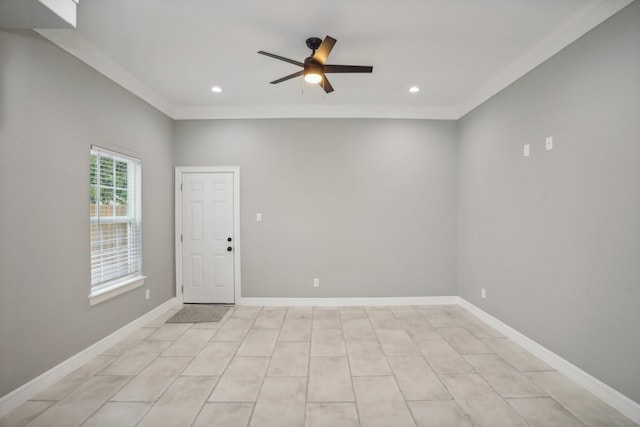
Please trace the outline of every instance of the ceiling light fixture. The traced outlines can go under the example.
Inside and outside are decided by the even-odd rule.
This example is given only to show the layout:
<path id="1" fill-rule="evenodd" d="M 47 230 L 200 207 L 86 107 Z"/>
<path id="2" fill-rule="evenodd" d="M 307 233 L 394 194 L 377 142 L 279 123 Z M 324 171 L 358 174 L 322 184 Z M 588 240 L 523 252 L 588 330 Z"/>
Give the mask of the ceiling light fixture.
<path id="1" fill-rule="evenodd" d="M 215 93 L 221 93 L 222 91 L 222 90 L 219 86 L 215 86 L 211 88 L 211 91 Z"/>
<path id="2" fill-rule="evenodd" d="M 314 62 L 312 57 L 310 57 L 305 59 L 304 70 L 303 69 L 304 80 L 309 83 L 314 84 L 320 83 L 323 79 L 322 72 L 322 65 L 318 63 Z"/>
<path id="3" fill-rule="evenodd" d="M 420 91 L 420 88 L 416 86 L 413 86 L 409 88 L 409 92 L 412 93 L 416 93 Z"/>
<path id="4" fill-rule="evenodd" d="M 306 82 L 313 84 L 319 83 L 322 81 L 322 77 L 319 73 L 315 72 L 309 72 L 304 75 L 304 78 Z"/>

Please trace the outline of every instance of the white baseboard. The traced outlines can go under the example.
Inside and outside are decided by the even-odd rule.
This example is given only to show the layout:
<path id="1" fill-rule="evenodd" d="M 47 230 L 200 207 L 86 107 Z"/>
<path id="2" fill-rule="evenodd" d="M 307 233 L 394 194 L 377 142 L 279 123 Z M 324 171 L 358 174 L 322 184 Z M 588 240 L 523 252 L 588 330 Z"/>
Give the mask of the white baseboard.
<path id="1" fill-rule="evenodd" d="M 635 422 L 640 424 L 640 404 L 634 401 L 551 351 L 499 320 L 459 296 L 459 304 L 468 311 L 548 364 L 623 414 Z"/>
<path id="2" fill-rule="evenodd" d="M 458 304 L 459 297 L 455 296 L 439 296 L 435 297 L 365 297 L 343 298 L 261 298 L 243 297 L 236 301 L 236 305 L 253 306 L 389 306 L 412 305 L 447 305 Z"/>
<path id="3" fill-rule="evenodd" d="M 180 303 L 177 298 L 173 298 L 164 303 L 126 325 L 99 341 L 76 354 L 40 375 L 27 383 L 0 398 L 0 417 L 1 417 L 39 393 L 57 381 L 108 349 L 115 344 L 139 328 L 143 326 L 170 308 Z"/>

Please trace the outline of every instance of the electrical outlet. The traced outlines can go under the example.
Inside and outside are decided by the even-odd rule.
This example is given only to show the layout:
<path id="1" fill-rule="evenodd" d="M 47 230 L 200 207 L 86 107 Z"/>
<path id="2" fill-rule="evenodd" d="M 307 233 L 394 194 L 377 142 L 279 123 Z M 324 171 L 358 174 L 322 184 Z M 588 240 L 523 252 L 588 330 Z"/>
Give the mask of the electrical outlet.
<path id="1" fill-rule="evenodd" d="M 150 289 L 146 289 L 145 297 L 147 301 L 148 300 L 150 299 Z"/>
<path id="2" fill-rule="evenodd" d="M 313 285 L 316 289 L 317 288 L 321 285 L 320 284 L 319 278 L 314 278 L 313 281 Z"/>
<path id="3" fill-rule="evenodd" d="M 549 151 L 553 149 L 553 138 L 552 136 L 548 136 L 545 140 L 545 147 L 546 151 Z"/>
<path id="4" fill-rule="evenodd" d="M 529 157 L 530 155 L 530 146 L 529 144 L 525 144 L 523 148 L 523 156 L 525 157 Z"/>
<path id="5" fill-rule="evenodd" d="M 481 288 L 481 298 L 486 299 L 486 292 L 485 288 Z"/>

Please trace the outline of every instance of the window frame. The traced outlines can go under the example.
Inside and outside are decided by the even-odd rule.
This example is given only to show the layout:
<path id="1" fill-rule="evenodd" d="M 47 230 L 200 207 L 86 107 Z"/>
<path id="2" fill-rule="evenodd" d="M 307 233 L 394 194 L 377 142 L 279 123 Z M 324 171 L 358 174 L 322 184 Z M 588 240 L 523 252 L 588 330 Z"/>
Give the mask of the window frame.
<path id="1" fill-rule="evenodd" d="M 90 305 L 94 305 L 126 292 L 142 286 L 146 277 L 142 272 L 142 187 L 141 183 L 142 171 L 142 163 L 140 159 L 118 152 L 92 145 L 90 152 L 90 170 L 91 168 L 91 158 L 97 155 L 96 174 L 98 178 L 96 182 L 92 182 L 92 173 L 89 177 L 89 192 L 94 191 L 97 199 L 96 208 L 92 215 L 91 208 L 89 213 L 90 241 L 90 270 L 91 274 L 89 299 Z M 133 259 L 129 259 L 125 264 L 127 272 L 105 279 L 94 283 L 96 276 L 109 276 L 108 270 L 95 269 L 93 265 L 94 257 L 94 242 L 91 235 L 92 227 L 96 225 L 126 224 L 127 230 L 126 235 L 127 243 L 122 253 L 131 258 L 131 252 L 134 252 Z M 101 157 L 111 158 L 114 163 L 113 185 L 100 186 L 101 169 Z M 101 189 L 113 189 L 114 210 L 111 215 L 104 216 L 100 214 L 101 210 Z M 127 190 L 127 214 L 122 216 L 115 215 L 117 190 Z M 125 162 L 127 166 L 127 188 L 117 188 L 117 170 L 116 162 Z M 104 246 L 101 246 L 100 251 L 104 251 Z"/>

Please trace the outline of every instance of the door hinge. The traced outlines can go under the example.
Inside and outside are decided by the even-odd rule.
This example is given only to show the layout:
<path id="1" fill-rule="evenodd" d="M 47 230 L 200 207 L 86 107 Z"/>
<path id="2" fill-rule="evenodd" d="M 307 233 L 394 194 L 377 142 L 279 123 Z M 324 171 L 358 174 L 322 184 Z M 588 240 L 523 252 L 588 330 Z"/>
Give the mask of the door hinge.
<path id="1" fill-rule="evenodd" d="M 180 236 L 180 241 L 183 242 L 183 235 Z"/>
<path id="2" fill-rule="evenodd" d="M 181 182 L 180 189 L 181 193 L 183 190 L 183 185 Z"/>
<path id="3" fill-rule="evenodd" d="M 182 284 L 181 288 L 181 292 L 184 293 L 184 287 Z"/>

